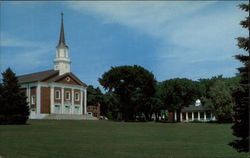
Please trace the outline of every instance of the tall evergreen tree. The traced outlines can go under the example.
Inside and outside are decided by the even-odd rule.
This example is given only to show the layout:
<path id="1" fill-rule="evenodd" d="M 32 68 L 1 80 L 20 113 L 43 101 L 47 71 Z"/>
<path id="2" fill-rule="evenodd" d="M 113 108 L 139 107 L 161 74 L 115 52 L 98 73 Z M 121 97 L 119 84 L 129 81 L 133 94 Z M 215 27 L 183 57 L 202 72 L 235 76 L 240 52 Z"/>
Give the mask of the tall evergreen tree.
<path id="1" fill-rule="evenodd" d="M 243 63 L 243 67 L 238 68 L 241 77 L 240 84 L 241 88 L 236 91 L 234 95 L 236 100 L 235 115 L 234 114 L 235 121 L 234 125 L 232 127 L 234 136 L 238 137 L 238 139 L 229 144 L 239 152 L 249 152 L 249 100 L 249 87 L 250 89 L 249 82 L 250 77 L 249 68 L 249 59 L 250 61 L 249 54 L 249 37 L 239 37 L 238 39 L 237 37 L 238 43 L 238 48 L 243 49 L 248 52 L 245 54 L 240 54 L 235 56 L 236 58 L 237 59 Z M 239 23 L 241 24 L 243 28 L 247 28 L 249 32 L 249 16 L 244 20 Z M 247 12 L 249 12 L 249 4 L 242 4 L 238 6 L 243 10 Z"/>
<path id="2" fill-rule="evenodd" d="M 28 105 L 26 101 L 26 97 L 21 91 L 20 86 L 18 83 L 18 79 L 10 68 L 9 68 L 4 72 L 2 73 L 3 79 L 3 81 L 0 86 L 1 90 L 0 97 L 0 124 L 25 124 L 28 118 L 29 114 L 29 109 Z"/>

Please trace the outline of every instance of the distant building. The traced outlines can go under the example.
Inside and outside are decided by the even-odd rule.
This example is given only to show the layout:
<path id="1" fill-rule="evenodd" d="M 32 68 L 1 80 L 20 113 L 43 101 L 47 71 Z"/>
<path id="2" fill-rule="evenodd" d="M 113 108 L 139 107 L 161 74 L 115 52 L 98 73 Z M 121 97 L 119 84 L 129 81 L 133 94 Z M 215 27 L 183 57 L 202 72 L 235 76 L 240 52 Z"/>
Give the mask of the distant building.
<path id="1" fill-rule="evenodd" d="M 90 115 L 94 117 L 100 118 L 100 104 L 99 103 L 96 105 L 88 105 L 87 107 L 87 111 L 88 115 Z"/>
<path id="2" fill-rule="evenodd" d="M 190 105 L 187 107 L 182 108 L 180 113 L 178 116 L 176 112 L 174 114 L 174 121 L 175 121 L 179 120 L 176 118 L 179 116 L 180 123 L 181 122 L 188 122 L 199 121 L 203 122 L 214 121 L 216 120 L 215 116 L 212 114 L 211 109 L 202 105 L 200 100 L 198 98 L 195 103 L 194 105 Z"/>
<path id="3" fill-rule="evenodd" d="M 56 57 L 54 60 L 54 69 L 35 73 L 18 76 L 19 83 L 21 84 L 22 91 L 26 94 L 29 105 L 31 110 L 30 117 L 32 119 L 41 119 L 46 117 L 52 114 L 71 114 L 80 115 L 87 114 L 87 85 L 84 83 L 76 76 L 70 71 L 71 61 L 69 58 L 68 47 L 65 41 L 63 19 L 63 14 L 61 14 L 61 26 L 59 42 L 56 48 Z"/>

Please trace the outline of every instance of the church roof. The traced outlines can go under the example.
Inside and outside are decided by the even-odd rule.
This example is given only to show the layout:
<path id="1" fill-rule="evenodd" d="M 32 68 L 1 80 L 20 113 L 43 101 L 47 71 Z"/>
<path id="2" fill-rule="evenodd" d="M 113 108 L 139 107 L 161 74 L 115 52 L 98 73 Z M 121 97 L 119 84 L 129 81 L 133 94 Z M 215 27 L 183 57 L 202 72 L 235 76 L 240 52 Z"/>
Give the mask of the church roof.
<path id="1" fill-rule="evenodd" d="M 24 75 L 18 76 L 17 75 L 19 83 L 28 83 L 33 82 L 42 81 L 54 75 L 60 74 L 59 73 L 59 71 L 57 70 L 48 70 L 46 71 L 38 72 Z"/>
<path id="2" fill-rule="evenodd" d="M 77 77 L 72 73 L 66 73 L 62 75 L 59 75 L 59 71 L 57 70 L 48 70 L 46 71 L 38 72 L 24 75 L 18 76 L 18 80 L 20 84 L 36 82 L 42 81 L 40 82 L 54 82 L 58 81 L 63 78 L 67 76 L 69 76 L 73 78 L 77 83 L 85 87 L 87 87 L 88 86 L 84 83 Z"/>

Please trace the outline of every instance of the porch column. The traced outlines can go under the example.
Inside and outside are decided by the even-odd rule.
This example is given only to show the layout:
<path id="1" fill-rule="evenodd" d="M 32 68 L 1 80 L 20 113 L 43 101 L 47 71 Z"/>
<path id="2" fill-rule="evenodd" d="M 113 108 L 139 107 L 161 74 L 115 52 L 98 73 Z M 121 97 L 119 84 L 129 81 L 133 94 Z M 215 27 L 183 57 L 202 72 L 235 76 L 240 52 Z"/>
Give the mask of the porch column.
<path id="1" fill-rule="evenodd" d="M 87 90 L 85 88 L 84 93 L 84 114 L 87 114 Z"/>
<path id="2" fill-rule="evenodd" d="M 186 120 L 188 123 L 188 112 L 186 112 Z"/>
<path id="3" fill-rule="evenodd" d="M 37 114 L 40 114 L 41 112 L 41 103 L 40 105 L 41 101 L 40 103 L 41 94 L 40 91 L 41 93 L 40 89 L 40 85 L 38 82 L 36 89 L 36 104 L 37 110 Z"/>
<path id="4" fill-rule="evenodd" d="M 198 121 L 200 121 L 200 112 L 198 110 Z"/>
<path id="5" fill-rule="evenodd" d="M 62 86 L 61 90 L 62 88 L 62 94 L 61 97 L 62 95 L 61 99 L 62 97 L 61 106 L 61 114 L 63 114 L 64 104 L 64 88 Z"/>
<path id="6" fill-rule="evenodd" d="M 54 113 L 54 86 L 51 86 L 50 89 L 50 112 L 51 114 Z"/>
<path id="7" fill-rule="evenodd" d="M 180 112 L 180 122 L 182 122 L 182 112 Z"/>
<path id="8" fill-rule="evenodd" d="M 204 113 L 204 121 L 206 121 L 206 110 Z"/>
<path id="9" fill-rule="evenodd" d="M 73 114 L 74 104 L 75 95 L 74 97 L 74 91 L 75 90 L 71 89 L 71 95 L 72 93 L 71 97 L 72 95 L 71 100 L 71 105 L 69 110 L 71 111 L 69 113 Z"/>
<path id="10" fill-rule="evenodd" d="M 79 98 L 80 96 L 80 114 L 83 114 L 83 91 L 81 89 L 80 94 Z"/>
<path id="11" fill-rule="evenodd" d="M 192 122 L 194 119 L 194 112 L 192 112 Z"/>
<path id="12" fill-rule="evenodd" d="M 178 120 L 177 119 L 177 114 L 175 110 L 174 112 L 174 121 Z"/>
<path id="13" fill-rule="evenodd" d="M 212 112 L 211 111 L 210 116 L 211 120 L 213 120 Z"/>

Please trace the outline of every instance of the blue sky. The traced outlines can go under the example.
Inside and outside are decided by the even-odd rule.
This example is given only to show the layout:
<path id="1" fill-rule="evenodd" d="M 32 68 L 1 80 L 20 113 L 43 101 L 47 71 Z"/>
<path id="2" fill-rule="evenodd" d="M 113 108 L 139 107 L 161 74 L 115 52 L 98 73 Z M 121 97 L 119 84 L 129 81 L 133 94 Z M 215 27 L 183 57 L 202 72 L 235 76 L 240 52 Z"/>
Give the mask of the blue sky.
<path id="1" fill-rule="evenodd" d="M 161 81 L 172 78 L 183 77 L 195 80 L 202 78 L 208 78 L 222 74 L 225 77 L 233 77 L 241 63 L 233 58 L 234 55 L 243 52 L 237 48 L 237 42 L 235 38 L 241 36 L 247 36 L 249 33 L 238 24 L 247 14 L 238 8 L 237 5 L 244 1 L 208 1 L 204 2 L 200 1 L 167 1 L 147 2 L 121 1 L 117 2 L 111 1 L 101 1 L 89 2 L 85 1 L 63 2 L 51 2 L 47 1 L 35 2 L 24 2 L 0 2 L 0 66 L 1 72 L 10 66 L 18 76 L 19 75 L 53 69 L 53 62 L 59 37 L 60 21 L 60 12 L 64 11 L 64 23 L 66 42 L 69 47 L 69 56 L 72 61 L 71 67 L 71 71 L 83 81 L 89 85 L 99 86 L 98 80 L 104 72 L 108 71 L 111 66 L 130 65 L 140 65 L 152 72 L 157 80 Z"/>

